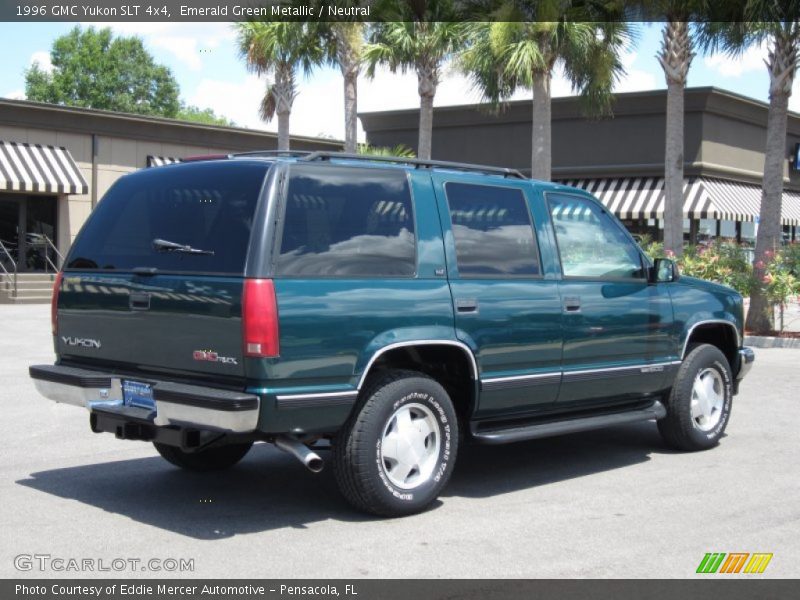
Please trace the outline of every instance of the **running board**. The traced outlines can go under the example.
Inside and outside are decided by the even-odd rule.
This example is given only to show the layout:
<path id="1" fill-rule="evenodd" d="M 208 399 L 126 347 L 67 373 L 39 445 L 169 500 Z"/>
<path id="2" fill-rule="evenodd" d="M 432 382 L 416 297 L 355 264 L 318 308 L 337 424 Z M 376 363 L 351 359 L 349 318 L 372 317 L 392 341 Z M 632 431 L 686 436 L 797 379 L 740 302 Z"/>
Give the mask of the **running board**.
<path id="1" fill-rule="evenodd" d="M 547 437 L 602 428 L 611 426 L 664 418 L 666 414 L 666 409 L 660 401 L 656 401 L 650 406 L 642 409 L 554 421 L 498 429 L 478 430 L 475 424 L 472 425 L 472 436 L 478 443 L 495 445 Z"/>

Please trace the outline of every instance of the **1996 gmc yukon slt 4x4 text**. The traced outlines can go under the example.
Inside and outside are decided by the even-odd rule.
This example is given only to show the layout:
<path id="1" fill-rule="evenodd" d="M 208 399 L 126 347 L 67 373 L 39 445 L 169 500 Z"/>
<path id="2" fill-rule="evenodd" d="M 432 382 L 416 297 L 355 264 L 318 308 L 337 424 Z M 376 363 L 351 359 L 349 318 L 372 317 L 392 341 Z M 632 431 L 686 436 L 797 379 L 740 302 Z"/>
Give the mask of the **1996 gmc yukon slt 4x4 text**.
<path id="1" fill-rule="evenodd" d="M 668 445 L 686 451 L 711 448 L 723 437 L 739 382 L 753 363 L 753 351 L 742 347 L 743 298 L 729 288 L 679 275 L 671 260 L 650 262 L 617 219 L 586 191 L 529 180 L 511 170 L 446 163 L 342 155 L 262 152 L 204 159 L 147 169 L 122 177 L 99 203 L 76 240 L 55 285 L 52 316 L 57 364 L 30 367 L 30 374 L 44 397 L 88 408 L 92 431 L 114 433 L 118 438 L 151 441 L 166 461 L 187 469 L 210 470 L 234 466 L 256 441 L 271 441 L 317 472 L 324 463 L 313 447 L 329 440 L 335 477 L 345 497 L 360 510 L 391 516 L 417 512 L 430 505 L 446 485 L 463 441 L 498 444 L 654 418 Z"/>

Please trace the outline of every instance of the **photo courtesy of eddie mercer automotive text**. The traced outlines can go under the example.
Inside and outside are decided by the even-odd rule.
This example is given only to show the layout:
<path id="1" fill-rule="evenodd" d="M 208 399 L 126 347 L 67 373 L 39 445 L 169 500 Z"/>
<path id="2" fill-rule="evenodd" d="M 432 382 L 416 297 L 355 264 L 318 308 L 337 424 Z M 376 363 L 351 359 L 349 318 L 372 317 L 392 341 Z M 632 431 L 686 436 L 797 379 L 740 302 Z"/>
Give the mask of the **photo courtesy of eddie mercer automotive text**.
<path id="1" fill-rule="evenodd" d="M 29 373 L 42 396 L 88 410 L 91 431 L 149 443 L 173 466 L 194 471 L 214 471 L 234 466 L 260 441 L 275 444 L 316 474 L 330 462 L 339 492 L 358 510 L 382 516 L 410 515 L 428 509 L 445 489 L 465 445 L 507 443 L 653 420 L 668 447 L 685 452 L 708 450 L 722 441 L 741 382 L 754 363 L 754 352 L 743 344 L 744 299 L 729 287 L 682 275 L 671 258 L 650 259 L 617 218 L 587 190 L 534 180 L 506 168 L 416 159 L 314 151 L 268 151 L 197 157 L 124 175 L 107 191 L 76 238 L 55 283 L 51 309 L 55 364 L 31 365 Z"/>

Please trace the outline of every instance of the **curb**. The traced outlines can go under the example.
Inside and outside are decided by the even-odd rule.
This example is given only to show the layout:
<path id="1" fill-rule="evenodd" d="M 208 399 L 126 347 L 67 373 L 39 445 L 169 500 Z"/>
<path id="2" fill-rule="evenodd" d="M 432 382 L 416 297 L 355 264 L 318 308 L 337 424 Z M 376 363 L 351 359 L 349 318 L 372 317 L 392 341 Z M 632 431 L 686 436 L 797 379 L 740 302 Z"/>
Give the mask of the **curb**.
<path id="1" fill-rule="evenodd" d="M 800 349 L 800 339 L 794 338 L 785 338 L 761 336 L 745 336 L 743 345 L 756 348 L 779 348 Z"/>

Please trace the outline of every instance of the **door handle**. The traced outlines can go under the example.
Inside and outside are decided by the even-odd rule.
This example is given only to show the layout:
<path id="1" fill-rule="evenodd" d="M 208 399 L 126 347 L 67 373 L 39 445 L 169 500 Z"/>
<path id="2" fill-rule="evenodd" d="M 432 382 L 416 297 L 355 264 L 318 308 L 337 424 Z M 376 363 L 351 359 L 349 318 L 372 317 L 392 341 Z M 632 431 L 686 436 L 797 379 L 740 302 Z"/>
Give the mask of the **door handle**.
<path id="1" fill-rule="evenodd" d="M 567 312 L 580 312 L 581 308 L 581 303 L 579 297 L 564 297 L 564 310 Z"/>
<path id="2" fill-rule="evenodd" d="M 473 299 L 464 299 L 456 301 L 456 308 L 458 313 L 476 313 L 478 310 L 478 304 L 477 300 Z"/>

